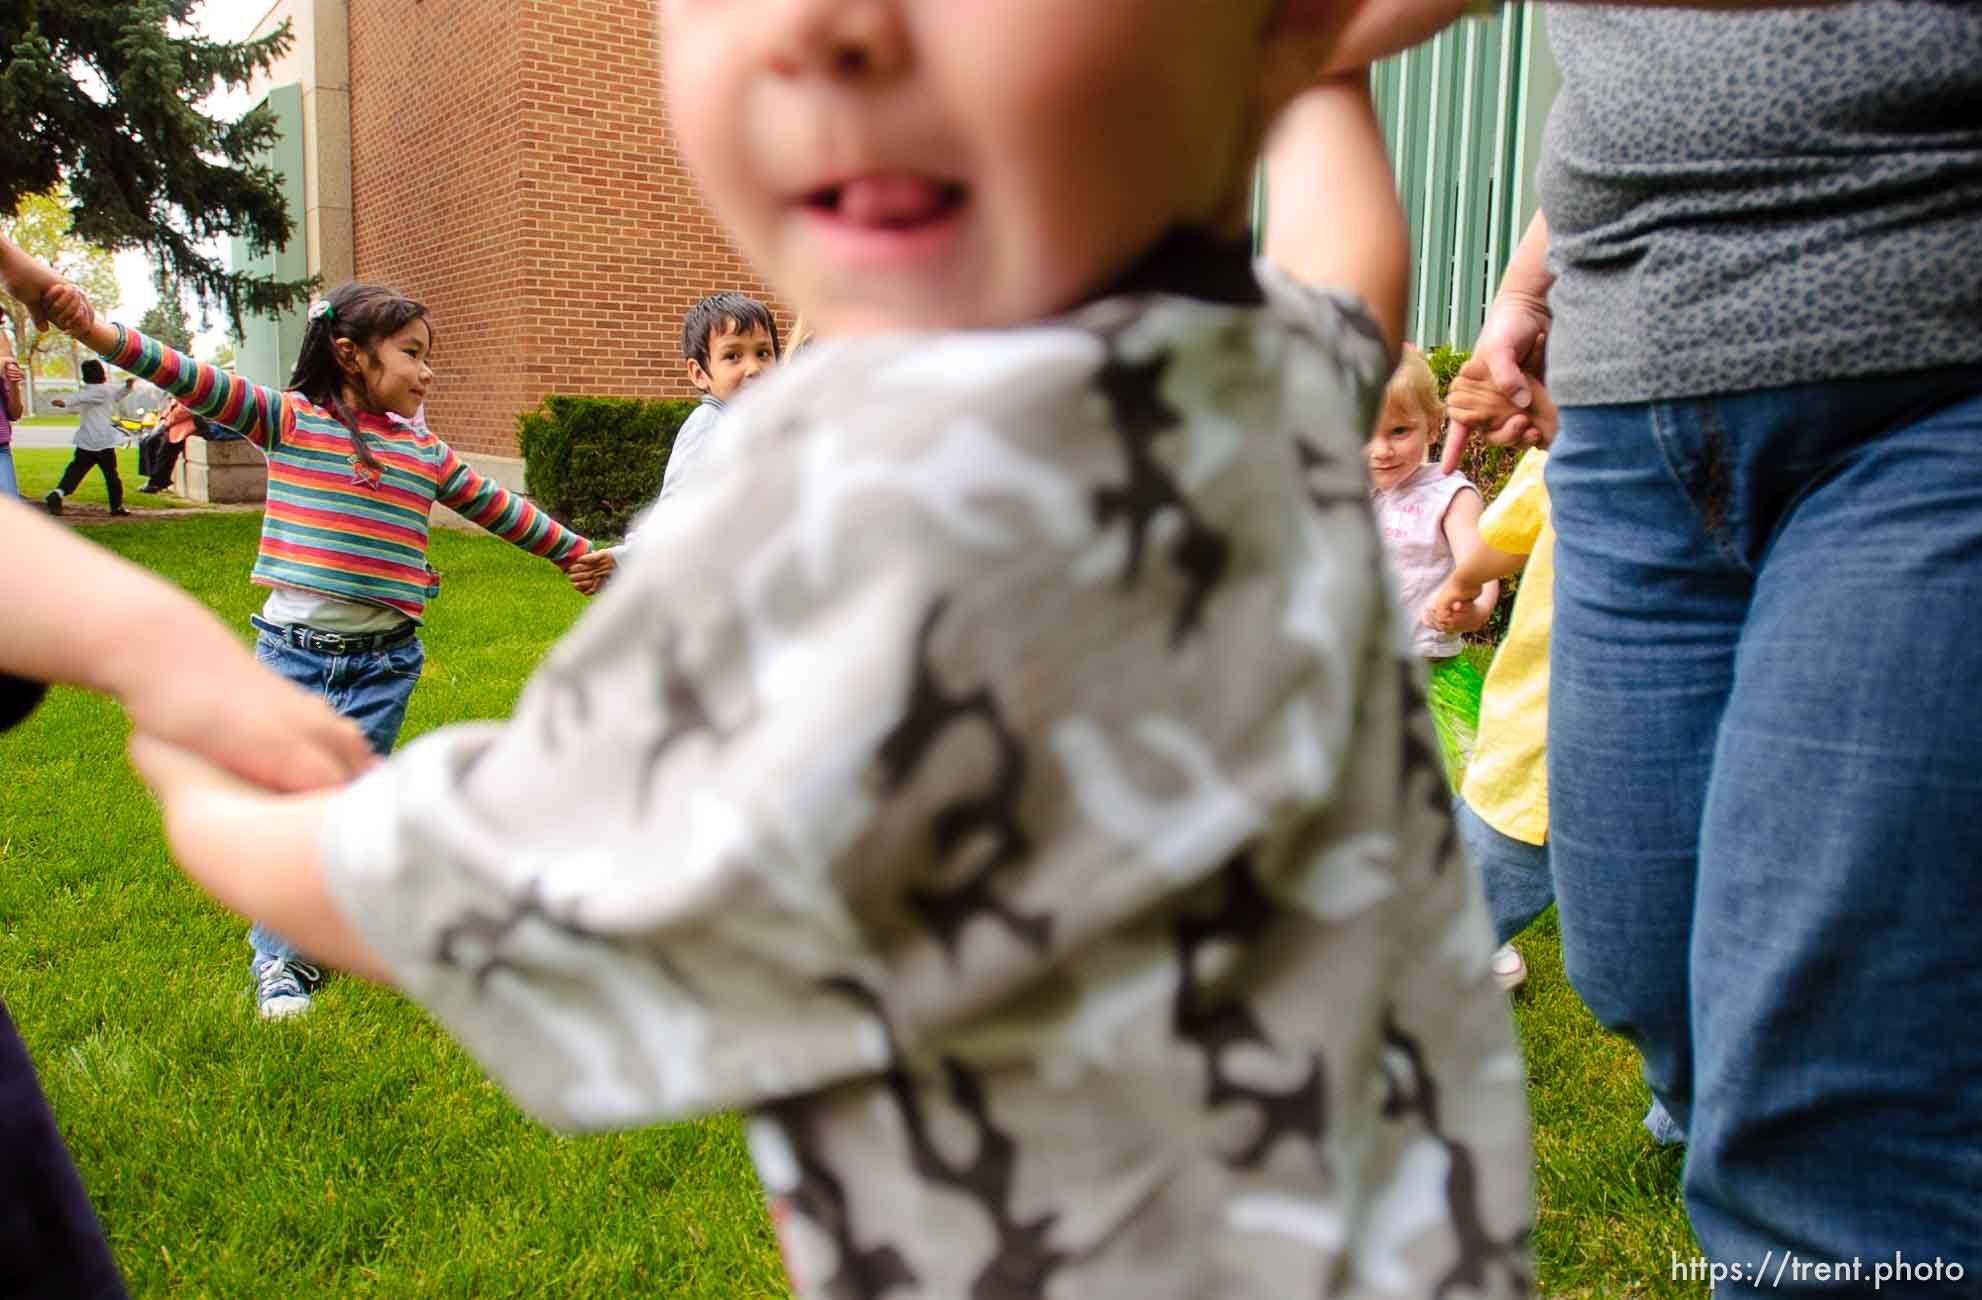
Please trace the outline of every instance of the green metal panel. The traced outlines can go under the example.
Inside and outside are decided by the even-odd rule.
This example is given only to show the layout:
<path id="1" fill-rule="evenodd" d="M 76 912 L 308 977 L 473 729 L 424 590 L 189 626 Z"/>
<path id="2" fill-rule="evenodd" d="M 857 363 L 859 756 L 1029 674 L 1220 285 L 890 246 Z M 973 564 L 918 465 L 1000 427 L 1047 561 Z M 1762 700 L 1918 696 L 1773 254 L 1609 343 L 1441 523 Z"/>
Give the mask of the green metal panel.
<path id="1" fill-rule="evenodd" d="M 1407 333 L 1426 349 L 1445 343 L 1468 348 L 1478 331 L 1500 275 L 1537 205 L 1531 177 L 1542 125 L 1560 79 L 1542 41 L 1536 4 L 1515 4 L 1488 18 L 1463 21 L 1434 39 L 1372 69 L 1372 94 L 1411 232 L 1412 274 Z M 1266 219 L 1264 196 L 1255 194 L 1256 230 Z"/>
<path id="2" fill-rule="evenodd" d="M 278 119 L 280 135 L 258 161 L 280 175 L 282 190 L 295 227 L 286 246 L 254 251 L 239 236 L 230 241 L 230 264 L 234 269 L 293 281 L 308 276 L 306 244 L 302 227 L 305 210 L 302 92 L 298 83 L 272 88 L 265 99 Z M 242 336 L 236 341 L 236 372 L 243 377 L 273 387 L 285 383 L 300 349 L 306 317 L 301 309 L 275 315 L 251 314 L 244 316 Z"/>
<path id="3" fill-rule="evenodd" d="M 1489 18 L 1462 22 L 1421 46 L 1389 61 L 1380 71 L 1378 111 L 1385 124 L 1412 232 L 1413 272 L 1408 332 L 1419 344 L 1468 346 L 1477 332 L 1506 259 L 1517 241 L 1528 206 L 1528 122 L 1532 107 L 1531 63 L 1535 57 L 1532 8 L 1521 4 Z"/>

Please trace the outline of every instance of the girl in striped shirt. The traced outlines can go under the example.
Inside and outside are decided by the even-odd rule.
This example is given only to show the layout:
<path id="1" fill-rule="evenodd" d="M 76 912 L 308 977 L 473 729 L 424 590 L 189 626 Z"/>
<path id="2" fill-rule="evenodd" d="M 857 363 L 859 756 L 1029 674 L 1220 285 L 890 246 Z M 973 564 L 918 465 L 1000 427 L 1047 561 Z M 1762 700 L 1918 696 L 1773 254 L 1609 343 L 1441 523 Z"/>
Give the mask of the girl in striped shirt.
<path id="1" fill-rule="evenodd" d="M 196 413 L 245 435 L 267 455 L 269 493 L 252 581 L 271 590 L 256 617 L 258 660 L 315 693 L 360 727 L 378 754 L 391 751 L 425 658 L 417 632 L 427 602 L 438 593 L 438 575 L 427 563 L 428 514 L 437 501 L 500 537 L 565 569 L 590 551 L 589 542 L 470 467 L 417 419 L 433 377 L 431 325 L 423 305 L 382 287 L 353 282 L 312 306 L 300 354 L 286 390 L 278 391 L 242 380 L 96 315 L 83 294 L 0 238 L 0 257 L 10 274 L 48 277 L 39 307 L 55 324 L 114 364 L 177 395 Z M 305 1012 L 322 973 L 277 934 L 257 925 L 249 937 L 260 1014 L 272 1020 Z"/>

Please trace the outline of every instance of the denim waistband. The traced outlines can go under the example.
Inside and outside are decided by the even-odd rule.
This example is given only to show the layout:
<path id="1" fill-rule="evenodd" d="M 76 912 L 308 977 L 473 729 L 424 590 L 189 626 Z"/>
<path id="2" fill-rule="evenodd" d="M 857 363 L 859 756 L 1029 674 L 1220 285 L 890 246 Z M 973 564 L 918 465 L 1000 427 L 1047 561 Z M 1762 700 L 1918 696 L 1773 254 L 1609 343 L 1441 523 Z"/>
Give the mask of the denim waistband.
<path id="1" fill-rule="evenodd" d="M 348 656 L 389 649 L 413 639 L 417 633 L 417 624 L 410 620 L 398 628 L 373 634 L 347 634 L 313 628 L 301 624 L 281 625 L 270 622 L 257 615 L 250 615 L 251 625 L 280 639 L 297 648 L 321 654 Z"/>

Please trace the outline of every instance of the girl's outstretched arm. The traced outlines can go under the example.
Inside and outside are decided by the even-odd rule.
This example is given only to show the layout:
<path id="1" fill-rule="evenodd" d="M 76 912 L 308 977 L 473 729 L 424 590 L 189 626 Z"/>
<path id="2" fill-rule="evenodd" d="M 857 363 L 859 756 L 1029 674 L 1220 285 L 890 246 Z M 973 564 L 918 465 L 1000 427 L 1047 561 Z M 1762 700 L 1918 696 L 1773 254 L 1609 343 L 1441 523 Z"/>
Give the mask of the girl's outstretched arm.
<path id="1" fill-rule="evenodd" d="M 288 408 L 281 393 L 235 377 L 99 316 L 82 291 L 0 235 L 0 285 L 27 306 L 38 323 L 50 323 L 102 356 L 105 360 L 184 399 L 199 414 L 240 433 L 267 450 L 285 431 Z"/>
<path id="2" fill-rule="evenodd" d="M 1441 631 L 1470 631 L 1466 625 L 1477 612 L 1478 604 L 1490 584 L 1496 587 L 1494 599 L 1497 603 L 1497 579 L 1521 572 L 1529 557 L 1499 550 L 1483 540 L 1469 553 L 1460 557 L 1458 564 L 1420 614 L 1422 623 Z"/>
<path id="3" fill-rule="evenodd" d="M 552 561 L 564 571 L 591 552 L 591 541 L 562 525 L 537 506 L 477 472 L 444 444 L 436 500 L 502 539 L 530 553 Z"/>
<path id="4" fill-rule="evenodd" d="M 0 669 L 36 680 L 72 684 L 110 694 L 122 704 L 138 728 L 194 750 L 242 777 L 277 789 L 302 790 L 343 782 L 367 769 L 375 760 L 357 727 L 256 662 L 248 648 L 213 615 L 189 595 L 22 506 L 0 502 L 0 551 L 9 557 L 4 587 L 8 616 L 0 626 Z M 161 672 L 157 648 L 168 643 L 180 667 Z"/>

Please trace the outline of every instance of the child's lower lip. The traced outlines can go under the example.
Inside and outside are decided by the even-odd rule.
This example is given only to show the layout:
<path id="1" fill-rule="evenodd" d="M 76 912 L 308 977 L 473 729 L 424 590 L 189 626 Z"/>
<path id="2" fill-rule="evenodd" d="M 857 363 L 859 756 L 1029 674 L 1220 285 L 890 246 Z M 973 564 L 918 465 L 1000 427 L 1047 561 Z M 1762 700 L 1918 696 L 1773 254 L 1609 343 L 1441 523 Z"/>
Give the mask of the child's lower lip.
<path id="1" fill-rule="evenodd" d="M 833 210 L 809 205 L 803 209 L 803 217 L 832 259 L 851 268 L 866 270 L 903 269 L 936 255 L 955 239 L 961 228 L 964 203 L 956 202 L 928 218 L 906 223 L 872 224 L 848 221 Z"/>

